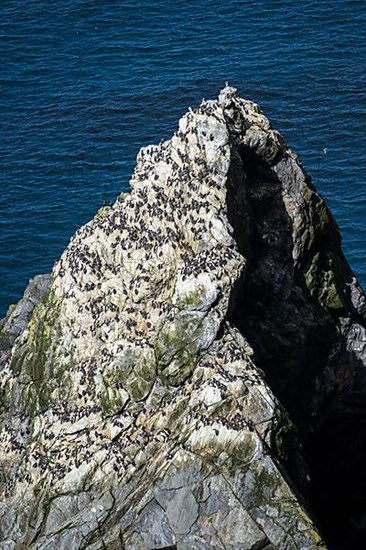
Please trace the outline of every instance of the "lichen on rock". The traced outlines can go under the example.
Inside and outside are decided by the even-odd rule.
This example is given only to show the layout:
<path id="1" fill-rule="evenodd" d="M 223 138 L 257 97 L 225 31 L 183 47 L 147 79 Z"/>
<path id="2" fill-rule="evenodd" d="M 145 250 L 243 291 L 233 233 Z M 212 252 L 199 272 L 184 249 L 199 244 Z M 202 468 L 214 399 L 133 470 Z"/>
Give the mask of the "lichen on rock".
<path id="1" fill-rule="evenodd" d="M 28 301 L 32 288 L 2 323 L 0 474 L 2 493 L 0 508 L 0 548 L 74 548 L 144 550 L 160 548 L 193 549 L 325 548 L 313 509 L 311 481 L 322 473 L 311 452 L 315 437 L 330 426 L 319 422 L 319 411 L 340 405 L 331 392 L 349 396 L 349 379 L 360 381 L 360 368 L 350 361 L 340 364 L 337 358 L 343 348 L 357 352 L 359 363 L 365 358 L 364 298 L 341 253 L 339 236 L 334 221 L 298 160 L 255 103 L 241 99 L 234 88 L 226 86 L 215 101 L 206 101 L 183 116 L 171 140 L 140 149 L 131 181 L 131 193 L 121 195 L 113 205 L 100 209 L 95 218 L 77 231 L 48 278 L 39 280 L 42 287 L 30 309 Z M 321 359 L 307 368 L 309 346 L 313 346 Z M 304 385 L 304 407 L 296 389 Z M 319 339 L 312 327 L 319 327 Z"/>

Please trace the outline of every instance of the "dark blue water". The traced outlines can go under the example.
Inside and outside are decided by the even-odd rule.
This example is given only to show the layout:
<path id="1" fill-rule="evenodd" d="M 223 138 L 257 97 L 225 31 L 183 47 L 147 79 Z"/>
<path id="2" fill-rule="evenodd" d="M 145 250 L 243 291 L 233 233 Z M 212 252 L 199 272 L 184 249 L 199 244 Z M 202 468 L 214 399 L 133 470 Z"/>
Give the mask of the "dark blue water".
<path id="1" fill-rule="evenodd" d="M 176 127 L 178 118 L 191 106 L 198 105 L 202 98 L 215 98 L 226 80 L 238 88 L 243 96 L 258 102 L 303 161 L 334 213 L 342 232 L 345 252 L 360 281 L 366 287 L 366 262 L 364 253 L 366 237 L 366 199 L 365 194 L 366 152 L 364 143 L 366 80 L 365 1 L 326 0 L 236 1 L 199 0 L 177 1 L 54 0 L 1 0 L 1 25 L 1 142 L 0 287 L 0 315 L 20 296 L 29 278 L 40 272 L 49 272 L 76 228 L 90 219 L 105 200 L 111 201 L 123 190 L 127 190 L 137 151 L 141 146 L 168 138 Z"/>

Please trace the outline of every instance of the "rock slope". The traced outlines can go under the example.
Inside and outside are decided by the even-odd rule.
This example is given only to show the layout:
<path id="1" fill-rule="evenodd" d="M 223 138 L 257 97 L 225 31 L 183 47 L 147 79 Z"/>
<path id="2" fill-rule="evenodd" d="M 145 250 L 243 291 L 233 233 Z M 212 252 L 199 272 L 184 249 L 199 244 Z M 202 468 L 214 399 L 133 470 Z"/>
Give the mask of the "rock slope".
<path id="1" fill-rule="evenodd" d="M 141 149 L 131 181 L 131 194 L 121 194 L 113 206 L 106 206 L 75 234 L 49 277 L 34 280 L 23 300 L 1 324 L 1 414 L 0 457 L 1 463 L 0 548 L 165 550 L 304 549 L 326 548 L 314 522 L 321 525 L 328 540 L 350 541 L 362 536 L 365 521 L 361 463 L 366 454 L 360 438 L 348 435 L 361 420 L 362 398 L 365 392 L 365 298 L 341 253 L 339 232 L 330 214 L 298 160 L 256 105 L 240 98 L 234 88 L 226 86 L 215 101 L 206 101 L 183 116 L 171 140 Z M 359 484 L 356 494 L 340 479 L 345 454 L 358 448 L 352 473 Z M 328 524 L 332 506 L 339 516 L 336 533 Z M 357 502 L 350 513 L 347 503 L 352 494 Z M 328 469 L 330 453 L 336 456 Z"/>

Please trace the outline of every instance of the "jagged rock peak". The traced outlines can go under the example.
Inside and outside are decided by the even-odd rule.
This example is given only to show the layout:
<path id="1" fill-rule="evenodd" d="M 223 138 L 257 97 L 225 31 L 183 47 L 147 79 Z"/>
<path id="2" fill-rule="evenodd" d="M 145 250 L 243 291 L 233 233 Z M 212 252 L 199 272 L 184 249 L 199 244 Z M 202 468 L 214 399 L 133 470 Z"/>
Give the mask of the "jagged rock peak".
<path id="1" fill-rule="evenodd" d="M 2 431 L 0 437 L 2 497 L 0 529 L 1 548 L 116 548 L 150 550 L 158 548 L 195 549 L 326 548 L 313 521 L 310 480 L 320 475 L 322 466 L 312 462 L 310 433 L 319 433 L 319 412 L 340 404 L 330 396 L 350 392 L 353 383 L 360 384 L 365 345 L 365 299 L 342 255 L 338 230 L 329 212 L 295 156 L 255 103 L 241 99 L 235 89 L 226 85 L 216 101 L 206 101 L 183 116 L 171 140 L 140 149 L 131 181 L 131 193 L 122 193 L 113 205 L 104 207 L 74 235 L 48 279 L 42 279 L 29 323 L 29 300 L 22 322 L 10 339 L 11 311 L 2 324 Z M 309 345 L 325 362 L 307 367 Z M 336 354 L 346 347 L 353 359 L 338 365 Z M 300 432 L 300 438 L 286 407 Z"/>

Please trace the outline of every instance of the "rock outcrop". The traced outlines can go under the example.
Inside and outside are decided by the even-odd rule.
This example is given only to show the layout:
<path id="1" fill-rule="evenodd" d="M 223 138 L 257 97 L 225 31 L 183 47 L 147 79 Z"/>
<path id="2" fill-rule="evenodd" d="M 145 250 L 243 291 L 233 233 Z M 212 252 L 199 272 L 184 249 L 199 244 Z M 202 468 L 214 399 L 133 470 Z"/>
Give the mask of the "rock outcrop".
<path id="1" fill-rule="evenodd" d="M 234 88 L 225 87 L 216 101 L 206 101 L 183 117 L 171 140 L 141 149 L 131 183 L 131 194 L 121 194 L 113 206 L 106 206 L 74 235 L 49 278 L 38 280 L 34 300 L 24 299 L 2 322 L 0 473 L 1 477 L 0 548 L 167 550 L 236 550 L 347 548 L 365 539 L 366 525 L 364 460 L 366 456 L 365 396 L 366 300 L 342 254 L 338 228 L 298 159 L 255 104 L 240 98 Z"/>

